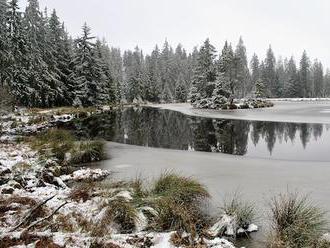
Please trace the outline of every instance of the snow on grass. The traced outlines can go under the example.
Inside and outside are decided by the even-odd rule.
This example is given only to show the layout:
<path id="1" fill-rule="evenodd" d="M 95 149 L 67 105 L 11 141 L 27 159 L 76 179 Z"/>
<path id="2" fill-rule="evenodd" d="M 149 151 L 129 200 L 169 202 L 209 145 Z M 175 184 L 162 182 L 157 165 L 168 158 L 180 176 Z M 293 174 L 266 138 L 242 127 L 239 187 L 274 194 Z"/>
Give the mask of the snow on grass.
<path id="1" fill-rule="evenodd" d="M 110 175 L 110 172 L 106 170 L 99 169 L 83 168 L 82 169 L 75 171 L 70 175 L 65 175 L 61 176 L 62 181 L 70 181 L 68 180 L 77 181 L 91 180 L 96 181 L 101 180 L 105 178 Z"/>
<path id="2" fill-rule="evenodd" d="M 37 154 L 36 152 L 31 150 L 27 145 L 22 144 L 4 143 L 0 143 L 0 173 L 1 175 L 1 171 L 8 169 L 12 169 L 13 166 L 23 162 L 27 164 L 34 163 L 36 162 L 37 158 Z"/>

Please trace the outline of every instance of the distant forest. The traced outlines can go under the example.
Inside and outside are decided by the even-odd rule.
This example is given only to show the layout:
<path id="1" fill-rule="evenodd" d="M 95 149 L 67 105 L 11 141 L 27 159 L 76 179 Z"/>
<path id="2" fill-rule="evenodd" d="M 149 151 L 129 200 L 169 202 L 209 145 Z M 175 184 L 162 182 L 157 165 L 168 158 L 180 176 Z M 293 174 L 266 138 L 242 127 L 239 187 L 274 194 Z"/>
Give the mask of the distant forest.
<path id="1" fill-rule="evenodd" d="M 40 10 L 38 0 L 28 0 L 28 5 L 24 12 L 18 8 L 18 0 L 0 0 L 0 91 L 12 96 L 16 104 L 33 107 L 76 106 L 92 106 L 104 104 L 134 102 L 182 102 L 210 97 L 225 91 L 234 98 L 255 97 L 323 97 L 330 96 L 330 71 L 324 69 L 320 61 L 309 59 L 307 52 L 303 53 L 298 65 L 294 58 L 276 58 L 271 47 L 267 49 L 265 59 L 261 59 L 255 53 L 249 63 L 242 37 L 234 48 L 226 41 L 222 51 L 218 53 L 208 38 L 200 48 L 196 47 L 189 53 L 179 44 L 174 50 L 167 41 L 160 47 L 156 45 L 151 54 L 145 54 L 137 47 L 132 51 L 121 52 L 119 48 L 110 47 L 105 41 L 92 36 L 90 28 L 84 23 L 81 36 L 75 39 L 70 36 L 54 10 L 51 14 Z"/>

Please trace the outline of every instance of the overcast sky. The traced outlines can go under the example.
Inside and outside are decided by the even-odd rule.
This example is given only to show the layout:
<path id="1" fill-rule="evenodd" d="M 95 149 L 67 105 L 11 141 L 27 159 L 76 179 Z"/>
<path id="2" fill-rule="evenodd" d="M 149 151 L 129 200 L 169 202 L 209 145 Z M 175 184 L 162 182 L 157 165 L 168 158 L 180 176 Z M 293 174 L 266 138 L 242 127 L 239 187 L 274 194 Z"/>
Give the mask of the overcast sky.
<path id="1" fill-rule="evenodd" d="M 298 62 L 304 49 L 306 49 L 310 57 L 320 59 L 326 67 L 330 67 L 330 0 L 324 0 L 179 0 L 40 0 L 40 8 L 56 9 L 60 18 L 64 21 L 69 32 L 75 37 L 80 34 L 82 25 L 85 21 L 92 29 L 93 34 L 107 40 L 111 46 L 119 47 L 123 50 L 132 49 L 137 45 L 148 53 L 156 44 L 163 44 L 166 37 L 174 47 L 180 42 L 189 52 L 196 45 L 200 45 L 208 36 L 219 51 L 227 39 L 235 45 L 241 35 L 247 47 L 249 57 L 255 52 L 263 59 L 267 47 L 271 44 L 276 55 L 289 56 L 294 55 Z M 26 0 L 21 0 L 22 7 Z"/>

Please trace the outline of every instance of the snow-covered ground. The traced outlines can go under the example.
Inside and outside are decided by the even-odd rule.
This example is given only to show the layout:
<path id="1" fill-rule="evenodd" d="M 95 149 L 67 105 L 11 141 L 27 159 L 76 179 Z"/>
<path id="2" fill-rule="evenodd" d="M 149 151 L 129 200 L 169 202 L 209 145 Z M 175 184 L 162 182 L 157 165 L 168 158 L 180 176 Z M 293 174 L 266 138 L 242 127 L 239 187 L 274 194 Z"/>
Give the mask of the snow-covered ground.
<path id="1" fill-rule="evenodd" d="M 330 124 L 330 99 L 289 99 L 272 99 L 274 106 L 270 108 L 254 109 L 230 110 L 215 110 L 195 109 L 188 103 L 166 104 L 151 104 L 146 106 L 148 106 L 176 111 L 180 112 L 187 115 L 194 116 L 214 118 L 225 119 L 238 119 L 262 121 L 286 122 L 305 123 L 317 123 Z"/>

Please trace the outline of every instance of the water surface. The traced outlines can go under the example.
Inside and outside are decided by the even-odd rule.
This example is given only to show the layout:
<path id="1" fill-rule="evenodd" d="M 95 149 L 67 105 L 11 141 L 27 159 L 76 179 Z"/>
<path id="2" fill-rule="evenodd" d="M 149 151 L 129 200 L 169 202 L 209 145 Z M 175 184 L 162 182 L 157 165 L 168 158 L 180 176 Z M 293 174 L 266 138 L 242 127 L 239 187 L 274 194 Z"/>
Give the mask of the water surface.
<path id="1" fill-rule="evenodd" d="M 219 119 L 188 116 L 178 112 L 145 107 L 139 108 L 128 108 L 91 116 L 85 119 L 76 121 L 74 128 L 82 135 L 92 138 L 102 138 L 106 140 L 120 143 L 150 147 L 165 148 L 169 149 L 223 153 L 241 156 L 290 160 L 319 161 L 330 161 L 329 147 L 330 143 L 330 125 L 324 124 L 290 123 Z"/>

